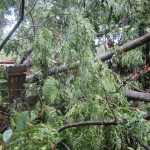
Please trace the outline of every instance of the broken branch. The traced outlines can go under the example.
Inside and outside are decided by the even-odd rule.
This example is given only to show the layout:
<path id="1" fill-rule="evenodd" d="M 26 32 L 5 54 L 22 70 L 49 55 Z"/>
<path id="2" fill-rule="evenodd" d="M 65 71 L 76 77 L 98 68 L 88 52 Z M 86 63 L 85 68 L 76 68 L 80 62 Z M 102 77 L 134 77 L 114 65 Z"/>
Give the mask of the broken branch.
<path id="1" fill-rule="evenodd" d="M 125 124 L 129 122 L 125 120 L 124 121 L 116 120 L 111 120 L 109 121 L 90 121 L 80 122 L 69 124 L 65 126 L 60 128 L 58 131 L 59 133 L 66 129 L 74 127 L 84 126 L 99 125 L 107 125 L 105 126 L 110 125 L 114 125 Z"/>
<path id="2" fill-rule="evenodd" d="M 117 48 L 119 49 L 115 50 L 121 52 L 126 52 L 133 49 L 137 48 L 137 47 L 145 44 L 149 42 L 150 40 L 150 33 L 149 33 L 145 35 L 132 41 L 128 42 L 128 43 L 123 45 Z M 111 59 L 114 54 L 114 52 L 110 52 L 106 53 L 100 56 L 100 58 L 102 61 L 106 61 L 110 59 Z"/>
<path id="3" fill-rule="evenodd" d="M 126 97 L 130 99 L 137 100 L 137 101 L 150 102 L 150 93 L 146 93 L 134 91 L 132 90 L 127 89 L 124 91 L 125 97 Z"/>

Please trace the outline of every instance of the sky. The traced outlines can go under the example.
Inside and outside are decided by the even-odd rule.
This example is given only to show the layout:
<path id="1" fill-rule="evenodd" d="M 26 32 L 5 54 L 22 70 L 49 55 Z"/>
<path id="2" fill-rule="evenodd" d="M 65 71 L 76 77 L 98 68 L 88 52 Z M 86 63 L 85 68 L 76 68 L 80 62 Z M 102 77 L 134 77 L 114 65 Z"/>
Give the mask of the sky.
<path id="1" fill-rule="evenodd" d="M 13 12 L 14 12 L 13 8 L 12 11 L 11 9 L 12 13 L 11 15 L 6 15 L 5 17 L 12 23 L 10 24 L 6 26 L 5 26 L 4 30 L 4 34 L 7 34 L 5 35 L 9 34 L 9 33 L 15 25 L 16 24 L 15 17 Z"/>

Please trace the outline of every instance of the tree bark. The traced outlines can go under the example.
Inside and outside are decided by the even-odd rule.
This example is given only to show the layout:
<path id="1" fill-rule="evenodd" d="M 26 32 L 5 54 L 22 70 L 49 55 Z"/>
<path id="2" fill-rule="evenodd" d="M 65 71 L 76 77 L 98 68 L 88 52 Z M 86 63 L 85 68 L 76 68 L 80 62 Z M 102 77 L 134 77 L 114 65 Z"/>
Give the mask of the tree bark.
<path id="1" fill-rule="evenodd" d="M 32 53 L 34 46 L 34 45 L 33 43 L 27 52 L 26 51 L 23 57 L 21 58 L 20 63 L 21 64 L 27 59 L 28 55 L 30 55 Z"/>
<path id="2" fill-rule="evenodd" d="M 137 101 L 150 102 L 150 93 L 146 93 L 134 91 L 132 90 L 127 89 L 124 91 L 125 97 L 126 97 L 130 99 L 136 100 Z"/>
<path id="3" fill-rule="evenodd" d="M 47 71 L 49 76 L 55 75 L 59 73 L 68 71 L 69 70 L 77 69 L 80 63 L 80 61 L 77 61 L 75 62 L 71 65 L 70 66 L 62 65 L 58 67 L 51 68 L 47 69 L 49 70 Z M 26 77 L 26 81 L 27 83 L 31 83 L 39 81 L 41 74 L 37 74 L 39 75 L 31 75 Z M 29 66 L 29 64 L 25 64 L 28 66 Z"/>
<path id="4" fill-rule="evenodd" d="M 149 42 L 150 42 L 150 33 L 149 33 L 145 35 L 130 42 L 128 42 L 128 43 L 123 45 L 117 48 L 119 49 L 115 50 L 121 52 L 126 52 L 136 48 L 139 46 L 143 45 Z M 109 53 L 104 53 L 104 54 L 100 56 L 100 58 L 102 61 L 106 61 L 110 59 L 111 59 L 114 54 L 114 52 L 107 52 Z"/>
<path id="5" fill-rule="evenodd" d="M 68 65 L 69 66 L 63 65 L 62 65 L 58 67 L 50 68 L 48 71 L 48 75 L 50 76 L 54 75 L 58 73 L 65 72 L 69 70 L 77 69 L 80 64 L 80 61 L 77 61 L 75 62 L 71 65 L 70 66 Z"/>

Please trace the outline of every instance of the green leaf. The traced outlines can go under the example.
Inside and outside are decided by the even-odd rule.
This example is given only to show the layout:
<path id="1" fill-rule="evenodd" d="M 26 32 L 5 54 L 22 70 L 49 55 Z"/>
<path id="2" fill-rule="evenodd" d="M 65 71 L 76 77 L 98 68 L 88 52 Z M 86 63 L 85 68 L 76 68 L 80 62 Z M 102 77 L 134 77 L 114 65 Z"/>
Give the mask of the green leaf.
<path id="1" fill-rule="evenodd" d="M 21 131 L 24 127 L 29 119 L 29 115 L 28 111 L 25 111 L 20 114 L 16 115 L 16 129 L 17 131 Z"/>
<path id="2" fill-rule="evenodd" d="M 10 130 L 6 130 L 3 134 L 3 140 L 6 144 L 11 138 L 13 133 L 12 129 L 8 129 Z"/>

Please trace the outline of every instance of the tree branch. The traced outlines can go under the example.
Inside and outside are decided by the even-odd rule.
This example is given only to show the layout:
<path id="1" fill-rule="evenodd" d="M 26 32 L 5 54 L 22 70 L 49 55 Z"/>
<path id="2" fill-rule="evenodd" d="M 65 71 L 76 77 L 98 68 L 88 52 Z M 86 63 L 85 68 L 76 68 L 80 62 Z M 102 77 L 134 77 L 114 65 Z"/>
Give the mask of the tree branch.
<path id="1" fill-rule="evenodd" d="M 126 97 L 130 99 L 137 100 L 137 101 L 150 102 L 150 93 L 146 93 L 134 91 L 132 90 L 127 89 L 124 91 L 125 97 Z"/>
<path id="2" fill-rule="evenodd" d="M 143 45 L 149 42 L 150 42 L 150 33 L 149 33 L 145 35 L 132 41 L 127 43 L 127 44 L 122 45 L 124 46 L 117 47 L 119 48 L 115 51 L 125 52 L 129 51 L 138 47 L 139 46 Z M 111 59 L 114 54 L 114 52 L 110 52 L 106 53 L 100 56 L 100 58 L 102 61 L 106 61 L 110 59 Z"/>
<path id="3" fill-rule="evenodd" d="M 0 52 L 10 38 L 19 26 L 21 24 L 21 20 L 22 22 L 24 18 L 24 2 L 25 4 L 24 0 L 22 0 L 20 7 L 21 13 L 20 18 L 14 27 L 4 40 L 0 46 Z"/>
<path id="4" fill-rule="evenodd" d="M 142 142 L 141 141 L 141 140 L 131 133 L 130 134 L 131 136 L 144 148 L 146 149 L 144 150 L 150 150 L 150 149 L 149 145 L 147 145 Z"/>
<path id="5" fill-rule="evenodd" d="M 65 72 L 66 71 L 75 69 L 79 66 L 80 62 L 81 61 L 77 61 L 75 62 L 71 65 L 70 66 L 68 65 L 69 66 L 63 65 L 62 65 L 58 67 L 51 68 L 48 70 L 48 74 L 49 76 L 54 75 L 57 73 Z"/>
<path id="6" fill-rule="evenodd" d="M 21 64 L 25 61 L 29 54 L 31 54 L 32 50 L 33 52 L 34 45 L 33 43 L 27 52 L 26 51 L 23 57 L 21 58 L 20 63 Z"/>
<path id="7" fill-rule="evenodd" d="M 109 121 L 90 121 L 80 122 L 69 124 L 65 126 L 60 128 L 58 131 L 59 133 L 63 131 L 64 130 L 69 129 L 67 128 L 77 127 L 84 126 L 99 125 L 106 125 L 104 126 L 113 125 L 125 124 L 129 122 L 125 120 L 124 121 L 116 120 L 111 120 Z"/>
<path id="8" fill-rule="evenodd" d="M 150 120 L 150 114 L 149 114 L 145 116 L 144 119 L 149 120 Z"/>

